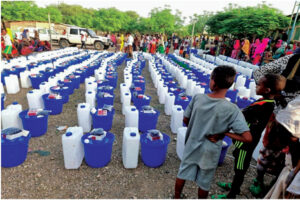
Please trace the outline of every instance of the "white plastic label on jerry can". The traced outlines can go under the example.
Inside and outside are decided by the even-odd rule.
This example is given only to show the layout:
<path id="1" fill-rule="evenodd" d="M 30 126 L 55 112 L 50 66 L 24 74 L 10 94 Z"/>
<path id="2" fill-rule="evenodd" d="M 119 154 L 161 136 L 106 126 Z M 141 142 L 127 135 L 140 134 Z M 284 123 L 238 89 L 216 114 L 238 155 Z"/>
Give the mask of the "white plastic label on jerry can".
<path id="1" fill-rule="evenodd" d="M 123 164 L 125 168 L 129 169 L 132 168 L 136 168 L 138 164 L 138 158 L 140 141 L 140 137 L 139 133 L 138 128 L 134 127 L 127 127 L 124 129 L 123 136 L 122 155 Z"/>
<path id="2" fill-rule="evenodd" d="M 62 135 L 62 144 L 63 148 L 64 164 L 66 169 L 78 169 L 80 166 L 82 162 L 84 155 L 84 148 L 81 139 L 83 135 L 83 131 L 82 127 L 69 127 L 64 135 Z"/>
<path id="3" fill-rule="evenodd" d="M 176 147 L 176 151 L 178 156 L 181 161 L 182 159 L 185 146 L 185 139 L 187 128 L 188 127 L 182 127 L 178 129 L 177 140 Z"/>

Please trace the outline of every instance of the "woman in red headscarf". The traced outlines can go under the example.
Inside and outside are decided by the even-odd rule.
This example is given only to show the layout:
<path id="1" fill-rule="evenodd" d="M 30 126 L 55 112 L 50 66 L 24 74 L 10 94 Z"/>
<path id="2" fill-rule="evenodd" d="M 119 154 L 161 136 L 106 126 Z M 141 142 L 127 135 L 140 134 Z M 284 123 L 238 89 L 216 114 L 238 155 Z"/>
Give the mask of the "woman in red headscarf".
<path id="1" fill-rule="evenodd" d="M 259 64 L 263 54 L 267 46 L 268 46 L 269 38 L 265 38 L 261 41 L 263 42 L 257 47 L 256 47 L 253 57 L 254 58 L 253 61 L 253 65 L 255 65 Z"/>
<path id="2" fill-rule="evenodd" d="M 240 40 L 235 40 L 234 47 L 233 45 L 234 49 L 232 51 L 231 58 L 237 59 L 240 49 L 241 45 L 240 44 Z"/>

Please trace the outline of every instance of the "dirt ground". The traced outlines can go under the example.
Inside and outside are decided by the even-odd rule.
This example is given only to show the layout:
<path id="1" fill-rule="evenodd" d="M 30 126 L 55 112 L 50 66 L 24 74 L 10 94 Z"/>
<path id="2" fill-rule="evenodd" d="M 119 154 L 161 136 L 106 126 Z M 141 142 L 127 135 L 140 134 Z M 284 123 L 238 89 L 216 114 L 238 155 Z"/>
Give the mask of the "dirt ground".
<path id="1" fill-rule="evenodd" d="M 114 104 L 116 111 L 111 132 L 115 134 L 115 141 L 113 145 L 113 149 L 111 161 L 106 167 L 100 168 L 92 168 L 86 165 L 84 161 L 79 169 L 75 170 L 66 170 L 64 166 L 61 137 L 64 132 L 57 131 L 56 127 L 62 125 L 73 126 L 77 126 L 77 117 L 76 108 L 77 104 L 85 101 L 85 87 L 82 83 L 80 88 L 71 95 L 68 103 L 64 105 L 63 112 L 59 115 L 55 115 L 49 116 L 48 131 L 44 136 L 30 139 L 29 151 L 39 150 L 50 151 L 50 156 L 41 156 L 35 153 L 28 154 L 26 161 L 22 165 L 12 168 L 2 168 L 1 175 L 1 194 L 2 198 L 40 198 L 57 199 L 86 198 L 90 199 L 111 198 L 144 198 L 167 199 L 173 197 L 175 180 L 180 162 L 176 153 L 176 135 L 172 134 L 170 130 L 170 116 L 165 115 L 163 109 L 163 105 L 159 104 L 155 88 L 153 84 L 147 66 L 143 71 L 143 75 L 146 79 L 146 94 L 152 97 L 151 105 L 160 111 L 157 129 L 167 134 L 171 137 L 171 141 L 168 147 L 168 154 L 165 162 L 160 168 L 150 168 L 144 165 L 140 158 L 137 169 L 124 169 L 122 162 L 122 136 L 125 123 L 125 118 L 121 113 L 120 91 L 119 84 L 123 82 L 123 71 L 125 63 L 117 69 L 119 75 L 118 86 L 115 91 L 116 98 Z M 224 191 L 216 185 L 216 181 L 231 181 L 233 176 L 233 159 L 227 156 L 223 165 L 217 169 L 210 193 L 209 197 L 213 194 L 224 194 Z M 249 187 L 256 174 L 255 168 L 250 167 L 246 176 L 242 187 L 242 191 L 238 198 L 254 198 L 249 191 Z M 24 110 L 28 108 L 26 93 L 31 89 L 21 89 L 20 93 L 13 95 L 7 95 L 5 106 L 10 105 L 13 101 L 17 101 L 22 105 Z M 185 198 L 197 198 L 197 185 L 193 182 L 188 181 L 183 191 Z"/>

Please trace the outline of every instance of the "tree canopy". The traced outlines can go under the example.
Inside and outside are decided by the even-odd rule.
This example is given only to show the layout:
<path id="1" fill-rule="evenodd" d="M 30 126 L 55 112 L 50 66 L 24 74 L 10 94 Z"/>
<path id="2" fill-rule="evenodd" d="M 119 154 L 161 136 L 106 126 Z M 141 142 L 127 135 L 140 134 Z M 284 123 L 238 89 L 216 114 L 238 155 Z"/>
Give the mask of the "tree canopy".
<path id="1" fill-rule="evenodd" d="M 206 24 L 208 26 L 208 30 L 211 34 L 224 35 L 231 35 L 239 37 L 251 36 L 255 35 L 259 37 L 264 37 L 269 35 L 274 30 L 287 27 L 289 20 L 289 18 L 283 15 L 281 11 L 264 4 L 260 4 L 254 7 L 239 7 L 230 5 L 223 12 L 219 12 L 213 16 L 209 18 Z"/>
<path id="2" fill-rule="evenodd" d="M 89 28 L 106 32 L 138 32 L 144 34 L 162 33 L 170 35 L 174 32 L 181 36 L 192 35 L 193 24 L 195 24 L 194 29 L 194 34 L 197 35 L 207 31 L 211 34 L 240 36 L 255 35 L 262 37 L 267 35 L 274 30 L 288 26 L 289 19 L 285 16 L 279 10 L 264 4 L 260 4 L 254 7 L 241 7 L 231 4 L 221 12 L 215 13 L 205 11 L 202 13 L 194 14 L 190 19 L 190 23 L 184 26 L 185 17 L 182 17 L 180 10 L 173 11 L 169 5 L 166 5 L 162 8 L 154 8 L 150 11 L 149 16 L 145 18 L 140 16 L 134 11 L 128 11 L 124 12 L 114 8 L 87 9 L 79 5 L 70 5 L 62 3 L 50 5 L 44 8 L 38 7 L 33 1 L 1 1 L 2 14 L 5 20 L 20 21 L 36 20 L 39 21 L 48 21 L 48 12 L 51 16 L 51 22 L 70 24 L 82 27 Z"/>

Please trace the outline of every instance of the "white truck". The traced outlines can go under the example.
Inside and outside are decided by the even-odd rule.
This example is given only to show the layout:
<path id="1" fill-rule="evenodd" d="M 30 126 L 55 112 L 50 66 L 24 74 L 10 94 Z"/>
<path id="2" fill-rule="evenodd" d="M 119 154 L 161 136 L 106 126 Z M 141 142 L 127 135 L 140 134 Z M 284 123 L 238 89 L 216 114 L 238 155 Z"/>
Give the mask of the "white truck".
<path id="1" fill-rule="evenodd" d="M 108 49 L 109 47 L 112 43 L 110 39 L 106 37 L 98 36 L 96 34 L 93 30 L 79 27 L 75 26 L 68 26 L 66 29 L 65 34 L 59 34 L 53 30 L 51 30 L 51 38 L 52 42 L 57 43 L 58 43 L 61 48 L 63 48 L 71 46 L 76 46 L 81 44 L 81 33 L 84 32 L 87 34 L 87 38 L 86 43 L 87 46 L 94 46 L 95 49 L 98 50 Z M 38 29 L 40 40 L 45 41 L 50 41 L 50 38 L 49 29 Z"/>

